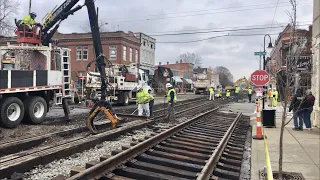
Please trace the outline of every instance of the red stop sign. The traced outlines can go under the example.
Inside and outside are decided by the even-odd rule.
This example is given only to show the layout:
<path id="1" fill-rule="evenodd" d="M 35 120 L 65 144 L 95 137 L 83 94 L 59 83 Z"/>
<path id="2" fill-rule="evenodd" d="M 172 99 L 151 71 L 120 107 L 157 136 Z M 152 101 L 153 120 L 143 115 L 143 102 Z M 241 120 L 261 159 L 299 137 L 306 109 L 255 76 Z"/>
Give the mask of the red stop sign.
<path id="1" fill-rule="evenodd" d="M 257 86 L 265 86 L 270 80 L 270 73 L 269 75 L 266 71 L 262 70 L 258 70 L 254 71 L 251 75 L 251 82 Z"/>

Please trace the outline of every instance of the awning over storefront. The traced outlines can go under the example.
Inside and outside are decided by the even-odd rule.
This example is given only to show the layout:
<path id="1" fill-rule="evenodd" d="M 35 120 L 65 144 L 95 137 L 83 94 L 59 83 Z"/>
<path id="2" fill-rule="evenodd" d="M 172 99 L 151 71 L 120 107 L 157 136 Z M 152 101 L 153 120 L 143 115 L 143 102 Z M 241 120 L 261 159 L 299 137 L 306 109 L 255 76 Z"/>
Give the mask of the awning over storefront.
<path id="1" fill-rule="evenodd" d="M 185 79 L 188 84 L 192 84 L 192 80 L 190 79 Z"/>
<path id="2" fill-rule="evenodd" d="M 179 83 L 183 82 L 180 77 L 176 76 L 173 76 L 172 78 L 175 82 Z"/>

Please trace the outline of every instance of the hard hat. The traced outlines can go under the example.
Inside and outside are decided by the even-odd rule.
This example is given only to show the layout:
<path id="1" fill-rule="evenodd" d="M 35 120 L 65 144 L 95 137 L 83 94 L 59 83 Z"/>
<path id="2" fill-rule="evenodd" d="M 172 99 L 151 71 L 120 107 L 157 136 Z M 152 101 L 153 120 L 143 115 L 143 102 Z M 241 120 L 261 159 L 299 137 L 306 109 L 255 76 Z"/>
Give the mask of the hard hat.
<path id="1" fill-rule="evenodd" d="M 173 86 L 169 83 L 167 83 L 166 86 L 166 88 L 169 88 Z"/>
<path id="2" fill-rule="evenodd" d="M 29 14 L 36 17 L 38 15 L 34 12 L 32 12 Z"/>
<path id="3" fill-rule="evenodd" d="M 273 90 L 276 90 L 276 88 L 273 88 Z"/>
<path id="4" fill-rule="evenodd" d="M 136 88 L 138 89 L 136 90 L 140 90 L 142 88 L 139 84 Z"/>

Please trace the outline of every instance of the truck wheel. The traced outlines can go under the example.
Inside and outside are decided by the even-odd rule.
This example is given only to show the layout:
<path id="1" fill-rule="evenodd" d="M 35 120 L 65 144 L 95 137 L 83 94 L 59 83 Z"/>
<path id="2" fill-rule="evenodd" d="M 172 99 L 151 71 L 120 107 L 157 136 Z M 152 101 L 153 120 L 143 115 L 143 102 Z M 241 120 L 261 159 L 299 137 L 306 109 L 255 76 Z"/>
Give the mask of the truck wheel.
<path id="1" fill-rule="evenodd" d="M 15 97 L 9 97 L 5 99 L 0 103 L 0 116 L 1 124 L 6 127 L 9 128 L 13 128 L 18 126 L 21 122 L 23 118 L 24 114 L 24 106 L 21 100 Z"/>
<path id="2" fill-rule="evenodd" d="M 24 120 L 25 120 L 30 123 L 34 124 L 38 124 L 42 123 L 46 115 L 47 111 L 47 104 L 43 97 L 34 96 L 29 98 L 24 102 L 25 110 L 25 116 Z"/>
<path id="3" fill-rule="evenodd" d="M 123 101 L 122 105 L 126 106 L 129 105 L 129 95 L 126 91 L 123 95 Z"/>

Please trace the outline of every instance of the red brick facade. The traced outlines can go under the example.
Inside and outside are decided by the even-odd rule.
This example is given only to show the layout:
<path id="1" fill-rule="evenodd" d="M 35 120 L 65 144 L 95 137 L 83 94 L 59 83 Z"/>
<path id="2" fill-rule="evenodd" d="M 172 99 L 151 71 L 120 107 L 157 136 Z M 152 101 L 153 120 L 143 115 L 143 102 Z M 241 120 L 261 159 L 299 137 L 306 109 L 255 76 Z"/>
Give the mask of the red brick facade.
<path id="1" fill-rule="evenodd" d="M 113 64 L 122 64 L 127 65 L 131 63 L 140 63 L 139 58 L 140 43 L 140 39 L 136 38 L 132 32 L 125 33 L 121 31 L 116 32 L 105 32 L 101 33 L 101 39 L 103 48 L 103 52 Z M 58 33 L 53 37 L 59 41 L 58 46 L 70 48 L 71 50 L 71 65 L 72 71 L 79 75 L 85 75 L 86 69 L 88 62 L 94 60 L 95 56 L 92 38 L 90 33 L 80 33 L 64 34 Z M 91 70 L 93 70 L 94 66 L 93 64 Z M 116 51 L 116 54 L 112 53 Z M 124 50 L 124 46 L 126 50 Z M 124 52 L 126 52 L 125 56 Z"/>

